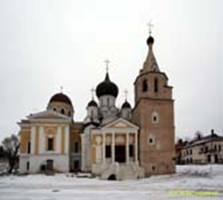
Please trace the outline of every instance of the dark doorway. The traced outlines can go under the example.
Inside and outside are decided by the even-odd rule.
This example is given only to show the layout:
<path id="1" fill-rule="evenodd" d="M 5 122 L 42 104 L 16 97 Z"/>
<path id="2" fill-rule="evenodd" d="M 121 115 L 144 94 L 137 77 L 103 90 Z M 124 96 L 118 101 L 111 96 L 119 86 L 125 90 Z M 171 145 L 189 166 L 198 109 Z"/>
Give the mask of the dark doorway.
<path id="1" fill-rule="evenodd" d="M 218 163 L 218 155 L 215 154 L 215 163 Z"/>
<path id="2" fill-rule="evenodd" d="M 121 163 L 127 162 L 126 161 L 126 150 L 125 146 L 115 146 L 115 161 Z"/>
<path id="3" fill-rule="evenodd" d="M 109 180 L 117 180 L 115 175 L 113 174 L 109 176 L 108 179 Z"/>
<path id="4" fill-rule="evenodd" d="M 212 162 L 211 161 L 211 155 L 208 155 L 208 163 Z"/>
<path id="5" fill-rule="evenodd" d="M 49 171 L 53 171 L 53 160 L 47 160 L 46 163 L 46 170 Z"/>
<path id="6" fill-rule="evenodd" d="M 79 160 L 74 160 L 74 171 L 78 171 L 79 169 Z"/>

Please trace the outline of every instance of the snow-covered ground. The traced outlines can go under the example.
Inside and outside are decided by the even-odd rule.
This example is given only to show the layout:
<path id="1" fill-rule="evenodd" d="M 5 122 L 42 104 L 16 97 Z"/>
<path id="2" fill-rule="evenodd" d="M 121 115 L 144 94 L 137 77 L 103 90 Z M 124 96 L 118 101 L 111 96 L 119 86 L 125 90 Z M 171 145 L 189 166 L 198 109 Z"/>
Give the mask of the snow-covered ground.
<path id="1" fill-rule="evenodd" d="M 172 175 L 156 176 L 144 179 L 131 181 L 104 181 L 96 179 L 84 178 L 77 178 L 70 175 L 60 174 L 53 176 L 38 175 L 18 176 L 6 176 L 0 177 L 0 200 L 66 200 L 70 199 L 75 200 L 105 200 L 133 200 L 168 199 L 223 199 L 223 165 L 206 165 L 204 166 L 192 165 L 186 166 L 178 166 L 176 174 Z"/>

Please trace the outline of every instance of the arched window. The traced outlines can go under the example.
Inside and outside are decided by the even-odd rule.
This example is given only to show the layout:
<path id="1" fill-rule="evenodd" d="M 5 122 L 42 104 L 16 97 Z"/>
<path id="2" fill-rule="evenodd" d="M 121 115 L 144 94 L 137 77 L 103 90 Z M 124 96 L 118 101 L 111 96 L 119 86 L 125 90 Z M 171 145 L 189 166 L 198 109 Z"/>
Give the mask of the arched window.
<path id="1" fill-rule="evenodd" d="M 159 83 L 157 78 L 155 78 L 154 81 L 154 92 L 157 93 L 159 88 Z"/>
<path id="2" fill-rule="evenodd" d="M 155 112 L 153 112 L 151 116 L 152 120 L 152 123 L 155 124 L 159 123 L 159 113 Z"/>
<path id="3" fill-rule="evenodd" d="M 107 106 L 109 106 L 110 102 L 109 97 L 107 99 Z"/>
<path id="4" fill-rule="evenodd" d="M 146 78 L 143 82 L 142 87 L 142 91 L 145 92 L 148 90 L 148 84 Z"/>
<path id="5" fill-rule="evenodd" d="M 53 108 L 54 111 L 57 111 L 56 108 Z"/>
<path id="6" fill-rule="evenodd" d="M 61 109 L 61 113 L 64 114 L 65 114 L 65 110 L 63 109 Z"/>

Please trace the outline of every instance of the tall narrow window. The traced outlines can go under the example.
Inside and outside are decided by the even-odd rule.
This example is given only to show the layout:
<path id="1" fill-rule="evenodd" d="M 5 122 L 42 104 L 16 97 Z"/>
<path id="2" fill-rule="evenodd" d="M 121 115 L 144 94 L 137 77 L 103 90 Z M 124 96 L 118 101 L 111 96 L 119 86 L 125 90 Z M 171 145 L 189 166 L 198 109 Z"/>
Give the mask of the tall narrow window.
<path id="1" fill-rule="evenodd" d="M 108 107 L 110 103 L 109 98 L 108 96 L 107 101 L 107 105 Z"/>
<path id="2" fill-rule="evenodd" d="M 134 157 L 134 147 L 131 143 L 129 146 L 129 157 Z"/>
<path id="3" fill-rule="evenodd" d="M 31 152 L 31 144 L 29 140 L 27 147 L 27 153 L 30 154 Z"/>
<path id="4" fill-rule="evenodd" d="M 30 165 L 29 160 L 26 164 L 26 170 L 29 171 L 30 167 Z"/>
<path id="5" fill-rule="evenodd" d="M 148 85 L 147 80 L 144 80 L 143 83 L 142 87 L 142 91 L 145 92 L 148 90 Z"/>
<path id="6" fill-rule="evenodd" d="M 106 145 L 105 149 L 106 147 L 105 151 L 106 149 L 106 153 L 104 154 L 106 154 L 106 158 L 111 158 L 111 145 Z"/>
<path id="7" fill-rule="evenodd" d="M 154 81 L 154 92 L 157 93 L 159 89 L 159 83 L 157 78 L 155 78 Z"/>
<path id="8" fill-rule="evenodd" d="M 151 118 L 152 116 L 152 123 L 155 124 L 159 123 L 159 114 L 157 112 L 153 112 Z"/>
<path id="9" fill-rule="evenodd" d="M 64 114 L 65 114 L 65 110 L 63 109 L 61 109 L 61 113 Z"/>
<path id="10" fill-rule="evenodd" d="M 48 144 L 47 148 L 48 146 L 47 150 L 49 151 L 53 151 L 54 149 L 54 142 L 53 138 L 48 138 Z"/>
<path id="11" fill-rule="evenodd" d="M 94 111 L 92 110 L 91 109 L 90 114 L 90 115 L 92 119 L 94 115 Z"/>

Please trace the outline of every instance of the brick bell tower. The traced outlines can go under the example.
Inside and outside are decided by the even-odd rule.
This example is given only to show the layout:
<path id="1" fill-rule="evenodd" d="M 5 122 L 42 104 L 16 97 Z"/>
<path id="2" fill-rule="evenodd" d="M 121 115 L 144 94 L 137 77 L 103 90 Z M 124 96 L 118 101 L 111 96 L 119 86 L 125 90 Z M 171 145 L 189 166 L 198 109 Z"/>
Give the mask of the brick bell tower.
<path id="1" fill-rule="evenodd" d="M 166 74 L 160 70 L 155 57 L 153 51 L 154 38 L 150 35 L 147 40 L 148 50 L 148 54 L 144 63 L 143 67 L 140 72 L 136 79 L 134 84 L 135 90 L 135 107 L 133 111 L 133 119 L 136 124 L 140 126 L 139 143 L 139 153 L 140 165 L 144 168 L 145 176 L 149 176 L 152 174 L 166 174 L 175 172 L 175 150 L 174 143 L 175 137 L 174 114 L 174 101 L 172 98 L 172 87 L 168 85 L 168 78 Z"/>

